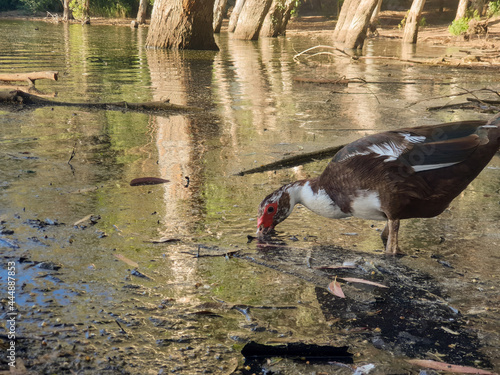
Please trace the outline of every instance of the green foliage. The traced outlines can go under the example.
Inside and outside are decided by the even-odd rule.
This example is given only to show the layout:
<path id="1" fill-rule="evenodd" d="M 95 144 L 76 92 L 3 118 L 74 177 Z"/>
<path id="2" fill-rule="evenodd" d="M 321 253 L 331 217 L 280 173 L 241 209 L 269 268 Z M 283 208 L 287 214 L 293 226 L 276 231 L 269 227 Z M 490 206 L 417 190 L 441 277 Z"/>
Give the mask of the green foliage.
<path id="1" fill-rule="evenodd" d="M 0 11 L 3 11 L 14 10 L 18 8 L 19 2 L 16 0 L 2 0 L 4 1 L 0 1 Z"/>
<path id="2" fill-rule="evenodd" d="M 456 36 L 461 35 L 467 32 L 469 26 L 469 22 L 473 19 L 475 19 L 479 20 L 480 18 L 479 14 L 477 10 L 472 11 L 468 9 L 467 15 L 464 17 L 457 20 L 454 20 L 450 26 L 448 27 L 449 33 Z"/>
<path id="3" fill-rule="evenodd" d="M 85 13 L 83 4 L 83 0 L 71 0 L 69 3 L 69 7 L 72 13 L 74 18 L 78 20 L 82 20 L 85 16 L 84 12 Z"/>
<path id="4" fill-rule="evenodd" d="M 104 0 L 91 0 L 91 11 L 92 15 L 96 16 L 107 17 L 113 17 L 120 18 L 129 17 L 133 15 L 133 8 L 136 13 L 136 9 L 138 2 L 137 0 L 120 0 L 116 1 Z"/>
<path id="5" fill-rule="evenodd" d="M 293 0 L 292 3 L 293 3 L 293 7 L 291 11 L 291 16 L 293 17 L 297 15 L 298 13 L 298 9 L 301 3 L 301 0 Z"/>
<path id="6" fill-rule="evenodd" d="M 403 29 L 405 27 L 407 20 L 408 15 L 410 11 L 408 10 L 405 16 L 402 20 L 398 26 L 399 29 Z M 419 21 L 419 27 L 426 27 L 427 25 L 426 17 L 422 16 Z"/>
<path id="7" fill-rule="evenodd" d="M 61 5 L 60 1 L 56 0 L 18 0 L 22 8 L 29 11 L 33 13 L 40 11 L 58 11 L 61 9 Z"/>
<path id="8" fill-rule="evenodd" d="M 466 17 L 464 17 L 457 20 L 454 20 L 451 25 L 449 25 L 448 29 L 450 34 L 457 36 L 466 33 L 468 29 L 468 25 L 470 20 Z"/>
<path id="9" fill-rule="evenodd" d="M 90 0 L 90 7 L 89 11 L 91 16 L 115 18 L 119 17 L 121 18 L 134 16 L 137 11 L 138 4 L 138 0 Z M 62 0 L 0 0 L 0 11 L 20 9 L 24 9 L 32 13 L 49 11 L 54 12 L 62 12 Z M 83 4 L 84 0 L 70 0 L 70 8 L 73 13 L 74 18 L 80 20 L 85 18 Z M 149 0 L 152 4 L 155 0 Z"/>
<path id="10" fill-rule="evenodd" d="M 488 4 L 487 16 L 490 17 L 500 14 L 500 0 L 496 0 L 498 1 L 490 1 Z"/>

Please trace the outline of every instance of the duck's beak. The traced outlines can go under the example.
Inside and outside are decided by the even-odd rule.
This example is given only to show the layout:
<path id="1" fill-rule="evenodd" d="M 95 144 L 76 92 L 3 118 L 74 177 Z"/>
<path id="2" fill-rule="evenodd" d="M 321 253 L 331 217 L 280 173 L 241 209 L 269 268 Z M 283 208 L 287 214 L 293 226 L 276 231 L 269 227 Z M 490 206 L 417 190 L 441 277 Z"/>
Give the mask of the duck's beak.
<path id="1" fill-rule="evenodd" d="M 261 237 L 266 235 L 272 232 L 274 228 L 275 227 L 271 226 L 266 227 L 259 220 L 258 224 L 258 228 L 256 233 L 258 237 Z"/>

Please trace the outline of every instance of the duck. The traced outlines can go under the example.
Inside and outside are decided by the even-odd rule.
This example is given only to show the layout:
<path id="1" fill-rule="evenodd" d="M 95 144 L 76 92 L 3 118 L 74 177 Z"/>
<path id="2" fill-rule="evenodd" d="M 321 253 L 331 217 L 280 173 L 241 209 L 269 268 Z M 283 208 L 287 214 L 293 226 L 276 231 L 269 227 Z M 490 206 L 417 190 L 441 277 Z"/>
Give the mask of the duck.
<path id="1" fill-rule="evenodd" d="M 461 121 L 391 130 L 367 136 L 348 144 L 338 151 L 319 176 L 285 184 L 264 198 L 258 207 L 257 236 L 263 238 L 274 232 L 274 228 L 290 215 L 297 204 L 301 204 L 318 215 L 333 219 L 356 217 L 367 220 L 386 220 L 386 226 L 380 234 L 387 254 L 401 254 L 398 242 L 398 237 L 401 220 L 415 218 L 430 218 L 441 214 L 450 204 L 478 175 L 488 164 L 500 147 L 500 113 L 487 121 L 478 120 Z"/>

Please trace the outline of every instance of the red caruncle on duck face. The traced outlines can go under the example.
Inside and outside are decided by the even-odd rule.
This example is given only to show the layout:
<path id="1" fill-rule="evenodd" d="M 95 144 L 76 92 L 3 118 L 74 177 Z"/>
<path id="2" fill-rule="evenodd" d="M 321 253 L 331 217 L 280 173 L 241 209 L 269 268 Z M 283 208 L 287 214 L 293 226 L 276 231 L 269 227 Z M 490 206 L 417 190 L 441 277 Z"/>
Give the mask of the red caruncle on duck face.
<path id="1" fill-rule="evenodd" d="M 263 205 L 259 206 L 259 217 L 257 225 L 258 227 L 258 233 L 266 234 L 270 232 L 274 228 L 277 223 L 274 222 L 274 219 L 278 210 L 278 204 L 277 202 L 265 204 L 265 200 Z"/>
<path id="2" fill-rule="evenodd" d="M 291 211 L 290 206 L 290 198 L 288 193 L 282 187 L 265 198 L 261 203 L 259 207 L 259 216 L 257 225 L 258 227 L 257 234 L 262 235 L 270 233 L 274 228 L 277 225 L 287 218 Z"/>

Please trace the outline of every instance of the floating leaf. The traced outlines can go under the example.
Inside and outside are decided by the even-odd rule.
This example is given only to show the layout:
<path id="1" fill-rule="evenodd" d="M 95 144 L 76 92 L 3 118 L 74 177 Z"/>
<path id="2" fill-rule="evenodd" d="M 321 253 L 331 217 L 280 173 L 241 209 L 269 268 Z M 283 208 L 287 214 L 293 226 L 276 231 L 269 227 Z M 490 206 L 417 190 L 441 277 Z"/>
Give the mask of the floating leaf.
<path id="1" fill-rule="evenodd" d="M 341 298 L 345 298 L 345 294 L 344 294 L 340 285 L 336 280 L 336 277 L 335 280 L 334 280 L 329 284 L 328 289 L 332 294 Z"/>
<path id="2" fill-rule="evenodd" d="M 388 286 L 375 282 L 367 280 L 357 278 L 347 277 L 340 278 L 348 282 L 357 283 L 361 283 L 369 285 L 376 286 L 383 288 L 388 288 Z"/>
<path id="3" fill-rule="evenodd" d="M 130 186 L 135 186 L 150 185 L 161 184 L 169 182 L 170 181 L 165 179 L 154 177 L 141 177 L 143 178 L 138 178 L 134 179 L 130 182 Z"/>
<path id="4" fill-rule="evenodd" d="M 116 258 L 124 262 L 130 266 L 135 268 L 139 266 L 139 264 L 127 258 L 121 254 L 115 254 L 117 253 L 113 254 Z"/>
<path id="5" fill-rule="evenodd" d="M 433 369 L 442 371 L 458 373 L 474 374 L 489 375 L 495 375 L 491 372 L 486 370 L 477 369 L 472 367 L 455 365 L 450 364 L 431 360 L 423 360 L 416 359 L 412 360 L 406 360 L 410 363 L 419 366 Z"/>

